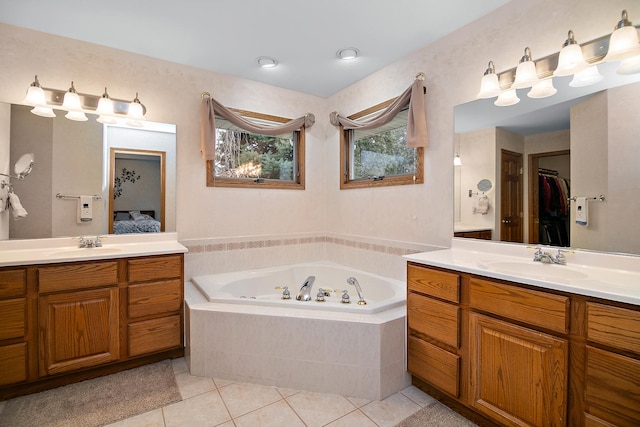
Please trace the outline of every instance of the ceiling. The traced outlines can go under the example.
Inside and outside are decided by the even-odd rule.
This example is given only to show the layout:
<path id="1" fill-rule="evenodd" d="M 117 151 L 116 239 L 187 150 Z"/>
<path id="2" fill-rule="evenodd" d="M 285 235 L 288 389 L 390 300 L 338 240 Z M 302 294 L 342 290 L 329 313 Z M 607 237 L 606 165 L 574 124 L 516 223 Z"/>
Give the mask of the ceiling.
<path id="1" fill-rule="evenodd" d="M 100 1 L 73 0 L 0 0 L 0 22 L 119 49 L 199 68 L 237 76 L 322 97 L 327 97 L 511 1 L 509 0 L 323 0 L 319 1 L 291 0 L 119 0 Z M 337 59 L 337 51 L 349 47 L 356 47 L 361 54 L 355 60 L 345 61 Z M 255 59 L 261 56 L 269 56 L 278 60 L 279 66 L 269 69 L 259 68 Z"/>

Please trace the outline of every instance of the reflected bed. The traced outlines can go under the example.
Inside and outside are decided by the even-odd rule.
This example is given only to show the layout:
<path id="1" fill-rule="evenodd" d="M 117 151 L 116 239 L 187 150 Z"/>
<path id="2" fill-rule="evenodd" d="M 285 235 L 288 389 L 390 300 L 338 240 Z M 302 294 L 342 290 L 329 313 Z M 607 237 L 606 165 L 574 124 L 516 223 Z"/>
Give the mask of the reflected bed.
<path id="1" fill-rule="evenodd" d="M 161 232 L 161 223 L 155 219 L 155 211 L 151 210 L 134 210 L 130 211 L 114 211 L 113 232 L 115 234 L 140 233 L 146 233 Z"/>

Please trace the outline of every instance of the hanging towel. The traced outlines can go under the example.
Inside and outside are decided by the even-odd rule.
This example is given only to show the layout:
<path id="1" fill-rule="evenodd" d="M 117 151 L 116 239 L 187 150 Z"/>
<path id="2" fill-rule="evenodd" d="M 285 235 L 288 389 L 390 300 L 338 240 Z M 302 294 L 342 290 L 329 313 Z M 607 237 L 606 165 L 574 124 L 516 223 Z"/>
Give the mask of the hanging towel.
<path id="1" fill-rule="evenodd" d="M 477 205 L 475 210 L 477 214 L 485 215 L 488 213 L 489 207 L 489 199 L 485 194 L 478 199 Z"/>
<path id="2" fill-rule="evenodd" d="M 27 217 L 28 214 L 21 204 L 18 196 L 14 192 L 10 192 L 8 196 L 9 198 L 9 203 L 11 207 L 14 219 L 17 220 Z"/>
<path id="3" fill-rule="evenodd" d="M 584 226 L 588 226 L 588 202 L 586 197 L 576 197 L 575 208 L 575 218 L 576 224 Z"/>

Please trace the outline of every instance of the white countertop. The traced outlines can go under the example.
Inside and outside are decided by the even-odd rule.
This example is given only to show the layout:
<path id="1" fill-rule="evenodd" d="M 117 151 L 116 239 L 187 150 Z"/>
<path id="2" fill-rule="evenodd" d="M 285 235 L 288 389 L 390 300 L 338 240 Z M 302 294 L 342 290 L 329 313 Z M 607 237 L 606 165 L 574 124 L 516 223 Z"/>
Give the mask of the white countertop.
<path id="1" fill-rule="evenodd" d="M 127 257 L 157 255 L 175 253 L 186 253 L 188 249 L 177 241 L 177 233 L 157 233 L 122 235 L 109 235 L 102 238 L 103 246 L 95 248 L 78 248 L 78 239 L 70 237 L 43 239 L 21 240 L 8 240 L 0 241 L 0 267 L 36 264 L 45 264 L 88 260 L 122 258 Z M 86 236 L 94 238 L 96 236 Z"/>
<path id="2" fill-rule="evenodd" d="M 640 305 L 640 257 L 632 255 L 600 253 L 578 250 L 566 254 L 567 265 L 544 264 L 532 261 L 535 249 L 530 246 L 469 239 L 454 239 L 452 241 L 452 247 L 448 249 L 405 255 L 404 259 L 425 265 L 438 267 L 555 290 L 633 304 Z M 558 248 L 543 246 L 539 247 L 555 256 Z"/>

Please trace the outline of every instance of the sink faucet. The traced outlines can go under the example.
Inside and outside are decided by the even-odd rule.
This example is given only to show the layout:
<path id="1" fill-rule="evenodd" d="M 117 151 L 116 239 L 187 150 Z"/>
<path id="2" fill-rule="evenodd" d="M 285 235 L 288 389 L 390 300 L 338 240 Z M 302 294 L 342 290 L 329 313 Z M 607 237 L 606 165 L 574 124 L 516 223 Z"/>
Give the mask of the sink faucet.
<path id="1" fill-rule="evenodd" d="M 83 236 L 79 237 L 78 248 L 85 248 L 102 247 L 102 241 L 101 239 L 102 237 L 98 235 L 95 239 L 86 238 Z"/>
<path id="2" fill-rule="evenodd" d="M 347 283 L 351 285 L 355 286 L 359 299 L 360 300 L 356 303 L 359 305 L 365 305 L 367 304 L 363 296 L 361 287 L 360 287 L 359 283 L 355 277 L 350 277 L 347 279 Z"/>
<path id="3" fill-rule="evenodd" d="M 553 264 L 566 265 L 566 258 L 564 254 L 569 251 L 558 249 L 558 253 L 555 257 L 550 253 L 546 251 L 543 252 L 541 248 L 537 247 L 534 255 L 533 262 L 540 262 L 546 264 Z"/>
<path id="4" fill-rule="evenodd" d="M 314 276 L 308 276 L 305 280 L 301 286 L 296 299 L 302 301 L 310 301 L 312 297 L 311 296 L 311 290 L 316 277 Z"/>

